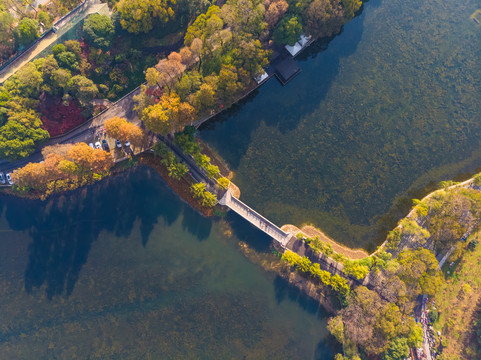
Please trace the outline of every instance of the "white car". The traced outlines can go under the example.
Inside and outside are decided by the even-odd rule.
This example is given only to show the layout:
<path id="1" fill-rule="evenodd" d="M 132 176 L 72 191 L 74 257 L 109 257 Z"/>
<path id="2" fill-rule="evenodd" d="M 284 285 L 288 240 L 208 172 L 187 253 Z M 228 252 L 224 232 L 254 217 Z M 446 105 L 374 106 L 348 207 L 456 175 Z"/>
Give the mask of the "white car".
<path id="1" fill-rule="evenodd" d="M 95 148 L 98 149 L 102 149 L 101 143 L 97 141 L 95 144 Z"/>
<path id="2" fill-rule="evenodd" d="M 89 145 L 92 149 L 96 149 L 95 148 L 93 143 L 89 143 Z"/>
<path id="3" fill-rule="evenodd" d="M 122 145 L 120 141 L 119 140 L 115 140 L 116 146 L 118 148 L 122 148 Z"/>
<path id="4" fill-rule="evenodd" d="M 1 184 L 5 184 L 6 182 L 4 175 L 1 171 L 0 174 L 0 182 Z"/>
<path id="5" fill-rule="evenodd" d="M 12 185 L 14 184 L 11 178 L 10 173 L 7 173 L 6 176 L 6 178 L 9 184 Z"/>
<path id="6" fill-rule="evenodd" d="M 125 147 L 130 147 L 130 142 L 128 141 L 125 142 Z"/>

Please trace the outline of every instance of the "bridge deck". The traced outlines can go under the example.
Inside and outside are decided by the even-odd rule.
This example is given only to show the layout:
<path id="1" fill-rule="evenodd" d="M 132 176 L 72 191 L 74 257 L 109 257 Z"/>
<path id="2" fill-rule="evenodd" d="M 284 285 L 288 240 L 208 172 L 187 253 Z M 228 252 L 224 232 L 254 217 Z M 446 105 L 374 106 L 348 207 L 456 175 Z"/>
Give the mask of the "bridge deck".
<path id="1" fill-rule="evenodd" d="M 224 197 L 221 201 L 222 204 L 227 206 L 255 226 L 270 236 L 281 244 L 281 246 L 285 248 L 288 242 L 292 235 L 283 231 L 277 226 L 267 219 L 248 206 L 238 199 L 232 196 L 231 192 L 227 191 Z"/>

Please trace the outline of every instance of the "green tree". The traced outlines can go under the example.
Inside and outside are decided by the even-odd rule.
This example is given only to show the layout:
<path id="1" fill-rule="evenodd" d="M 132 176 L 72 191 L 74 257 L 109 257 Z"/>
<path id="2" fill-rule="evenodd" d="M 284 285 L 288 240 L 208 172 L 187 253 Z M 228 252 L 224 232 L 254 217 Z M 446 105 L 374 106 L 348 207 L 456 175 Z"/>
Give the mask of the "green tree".
<path id="1" fill-rule="evenodd" d="M 191 185 L 190 190 L 193 195 L 194 198 L 201 198 L 205 192 L 206 190 L 206 185 L 203 183 L 196 183 Z"/>
<path id="2" fill-rule="evenodd" d="M 84 26 L 83 28 L 85 40 L 95 47 L 102 49 L 108 49 L 111 47 L 111 43 L 114 37 L 115 31 L 114 26 L 111 20 L 108 16 L 97 14 L 91 14 L 84 22 Z"/>
<path id="3" fill-rule="evenodd" d="M 188 169 L 186 165 L 182 163 L 175 162 L 168 166 L 168 175 L 174 179 L 176 180 L 180 180 L 188 171 Z"/>
<path id="4" fill-rule="evenodd" d="M 18 24 L 14 31 L 15 37 L 19 45 L 26 46 L 30 44 L 39 37 L 39 25 L 37 21 L 33 19 L 27 18 L 23 18 Z"/>
<path id="5" fill-rule="evenodd" d="M 208 164 L 205 168 L 206 171 L 209 178 L 213 178 L 217 177 L 220 173 L 219 169 L 216 165 L 210 164 Z"/>
<path id="6" fill-rule="evenodd" d="M 38 15 L 38 19 L 39 23 L 42 23 L 46 29 L 50 28 L 51 27 L 53 22 L 52 18 L 48 12 L 44 11 L 39 11 L 37 17 Z"/>
<path id="7" fill-rule="evenodd" d="M 405 338 L 396 338 L 391 341 L 388 348 L 383 355 L 383 360 L 403 360 L 409 356 L 409 347 L 407 343 L 407 339 Z"/>
<path id="8" fill-rule="evenodd" d="M 15 114 L 15 117 L 9 117 L 8 121 L 0 129 L 0 157 L 5 159 L 14 160 L 31 155 L 35 150 L 36 145 L 49 138 L 48 132 L 42 129 L 40 120 L 33 111 L 32 111 Z"/>
<path id="9" fill-rule="evenodd" d="M 202 206 L 209 208 L 214 207 L 217 203 L 217 199 L 216 195 L 208 191 L 205 191 L 201 199 L 201 202 Z"/>
<path id="10" fill-rule="evenodd" d="M 134 33 L 144 32 L 145 33 L 149 32 L 153 26 L 153 20 L 156 20 L 164 24 L 175 17 L 175 10 L 176 0 L 121 0 L 117 5 L 117 8 L 120 14 L 120 23 L 123 28 L 129 32 Z"/>
<path id="11" fill-rule="evenodd" d="M 17 88 L 22 96 L 26 96 L 32 98 L 38 98 L 43 80 L 42 74 L 32 62 L 28 63 L 18 70 L 14 77 L 14 81 L 16 84 Z"/>
<path id="12" fill-rule="evenodd" d="M 276 42 L 280 44 L 287 44 L 293 46 L 298 40 L 302 33 L 302 23 L 296 15 L 286 16 L 279 22 L 274 30 L 273 37 Z"/>
<path id="13" fill-rule="evenodd" d="M 71 78 L 71 82 L 70 93 L 74 96 L 84 105 L 88 104 L 92 100 L 97 96 L 98 92 L 98 88 L 93 82 L 93 81 L 81 75 L 77 75 Z"/>

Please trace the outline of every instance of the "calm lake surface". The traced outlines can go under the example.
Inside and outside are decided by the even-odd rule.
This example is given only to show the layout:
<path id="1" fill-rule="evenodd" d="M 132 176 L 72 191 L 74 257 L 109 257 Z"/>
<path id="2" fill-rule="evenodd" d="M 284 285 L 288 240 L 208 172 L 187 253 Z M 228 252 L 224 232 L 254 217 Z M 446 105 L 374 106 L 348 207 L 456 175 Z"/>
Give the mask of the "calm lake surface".
<path id="1" fill-rule="evenodd" d="M 228 163 L 235 174 L 233 181 L 240 187 L 243 200 L 279 225 L 313 223 L 338 240 L 348 245 L 373 249 L 402 213 L 388 212 L 398 198 L 411 189 L 419 189 L 431 181 L 449 180 L 463 171 L 472 171 L 481 164 L 481 87 L 479 83 L 481 76 L 481 27 L 469 17 L 481 4 L 476 0 L 372 0 L 365 4 L 362 14 L 345 26 L 343 32 L 328 44 L 317 44 L 298 57 L 302 72 L 284 88 L 273 78 L 245 102 L 207 124 L 201 130 L 201 138 L 208 142 Z M 407 193 L 407 202 L 415 196 Z"/>
<path id="2" fill-rule="evenodd" d="M 326 315 L 315 302 L 299 295 L 279 278 L 247 260 L 239 250 L 238 240 L 249 241 L 259 252 L 268 251 L 269 239 L 231 213 L 226 220 L 205 219 L 178 198 L 154 171 L 141 167 L 82 190 L 44 202 L 2 197 L 0 225 L 0 306 L 2 313 L 0 324 L 0 359 L 316 359 L 331 359 L 333 352 L 327 344 Z"/>

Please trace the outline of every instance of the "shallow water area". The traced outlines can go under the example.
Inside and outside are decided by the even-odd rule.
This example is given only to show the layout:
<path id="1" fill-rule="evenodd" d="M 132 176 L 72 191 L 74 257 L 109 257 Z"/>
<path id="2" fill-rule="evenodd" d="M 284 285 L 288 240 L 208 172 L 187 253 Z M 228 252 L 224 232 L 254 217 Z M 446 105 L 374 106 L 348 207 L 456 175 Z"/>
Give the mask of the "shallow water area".
<path id="1" fill-rule="evenodd" d="M 363 247 L 373 250 L 406 210 L 387 212 L 400 197 L 405 196 L 407 205 L 415 195 L 407 191 L 420 189 L 429 183 L 450 179 L 462 172 L 472 171 L 481 165 L 480 136 L 481 91 L 480 84 L 481 27 L 469 17 L 480 6 L 478 1 L 372 0 L 365 4 L 361 14 L 343 27 L 343 32 L 328 43 L 319 41 L 297 58 L 303 71 L 284 88 L 273 78 L 245 101 L 202 127 L 200 136 L 228 162 L 235 174 L 233 181 L 238 185 L 245 202 L 279 225 L 313 223 L 335 239 L 354 247 Z"/>
<path id="2" fill-rule="evenodd" d="M 244 359 L 331 359 L 333 354 L 326 342 L 325 314 L 318 304 L 297 294 L 276 276 L 249 262 L 238 249 L 238 240 L 250 241 L 261 251 L 267 251 L 269 239 L 231 213 L 225 220 L 205 219 L 180 200 L 154 171 L 140 166 L 124 175 L 113 177 L 87 188 L 42 202 L 6 197 L 1 198 L 2 212 L 0 219 L 0 305 L 3 311 L 0 326 L 0 359 Z"/>

